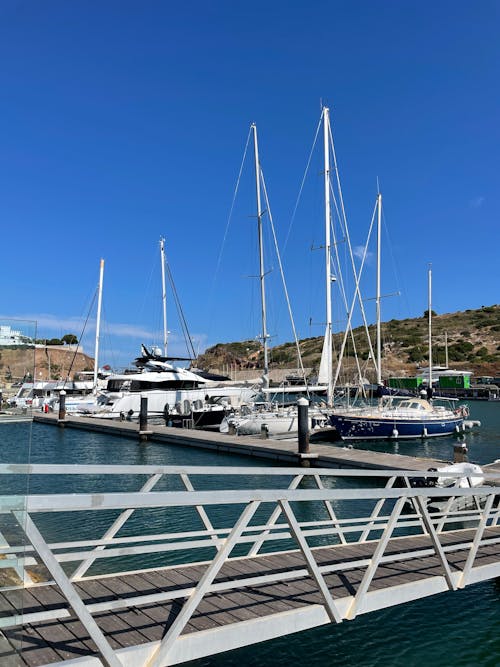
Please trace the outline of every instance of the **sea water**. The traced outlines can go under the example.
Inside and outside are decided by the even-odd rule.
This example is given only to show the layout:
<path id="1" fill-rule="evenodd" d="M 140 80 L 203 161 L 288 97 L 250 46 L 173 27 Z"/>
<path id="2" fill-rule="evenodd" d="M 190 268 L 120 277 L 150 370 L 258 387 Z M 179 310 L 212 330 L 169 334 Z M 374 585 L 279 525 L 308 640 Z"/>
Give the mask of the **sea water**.
<path id="1" fill-rule="evenodd" d="M 242 665 L 283 667 L 299 663 L 312 667 L 340 666 L 345 667 L 421 667 L 500 667 L 500 580 L 493 580 L 471 586 L 461 591 L 449 592 L 377 612 L 364 615 L 338 625 L 329 625 L 189 663 L 191 667 L 238 667 Z M 151 443 L 141 444 L 134 438 L 118 437 L 70 429 L 60 429 L 36 423 L 1 425 L 2 447 L 0 451 L 0 463 L 37 463 L 163 465 L 226 465 L 251 467 L 269 465 L 267 461 L 170 445 Z M 478 430 L 467 432 L 463 441 L 468 447 L 470 460 L 484 464 L 500 458 L 500 404 L 471 402 L 471 419 L 481 420 L 482 426 Z M 442 438 L 434 440 L 399 443 L 356 443 L 357 447 L 450 460 L 457 438 Z M 32 493 L 53 491 L 43 485 L 49 483 L 39 478 L 24 480 L 26 490 Z M 60 490 L 71 487 L 71 480 L 60 479 Z"/>

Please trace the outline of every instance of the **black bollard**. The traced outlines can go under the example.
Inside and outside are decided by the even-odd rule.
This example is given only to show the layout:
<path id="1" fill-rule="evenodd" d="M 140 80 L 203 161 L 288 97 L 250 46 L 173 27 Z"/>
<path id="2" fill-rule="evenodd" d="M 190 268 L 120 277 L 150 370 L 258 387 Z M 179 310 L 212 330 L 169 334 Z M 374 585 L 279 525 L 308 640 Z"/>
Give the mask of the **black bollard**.
<path id="1" fill-rule="evenodd" d="M 63 427 L 66 420 L 66 411 L 65 402 L 66 394 L 65 390 L 61 390 L 60 394 L 59 395 L 59 409 L 58 424 Z"/>
<path id="2" fill-rule="evenodd" d="M 298 410 L 298 450 L 299 454 L 309 454 L 309 422 L 308 415 L 309 401 L 305 398 L 299 398 L 297 402 Z"/>
<path id="3" fill-rule="evenodd" d="M 301 467 L 310 467 L 312 459 L 316 459 L 319 455 L 316 453 L 310 453 L 309 442 L 309 420 L 308 415 L 309 401 L 303 397 L 297 400 L 298 412 L 298 456 Z"/>
<path id="4" fill-rule="evenodd" d="M 142 436 L 147 434 L 148 420 L 148 400 L 147 395 L 141 394 L 140 401 L 139 424 L 139 435 Z"/>

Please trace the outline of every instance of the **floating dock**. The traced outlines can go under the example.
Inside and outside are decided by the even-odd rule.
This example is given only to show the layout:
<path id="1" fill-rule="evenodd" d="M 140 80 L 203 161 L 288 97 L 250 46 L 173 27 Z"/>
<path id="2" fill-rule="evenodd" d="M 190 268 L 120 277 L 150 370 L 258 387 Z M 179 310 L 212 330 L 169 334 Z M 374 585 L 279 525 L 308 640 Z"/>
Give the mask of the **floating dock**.
<path id="1" fill-rule="evenodd" d="M 186 447 L 194 447 L 226 453 L 269 459 L 288 465 L 295 465 L 299 460 L 298 447 L 295 441 L 276 440 L 226 434 L 209 431 L 176 428 L 150 424 L 146 433 L 140 436 L 138 424 L 133 422 L 108 420 L 86 417 L 67 416 L 63 423 L 65 427 L 105 433 L 109 435 L 142 438 L 151 441 Z M 306 457 L 314 467 L 329 468 L 355 468 L 371 470 L 393 470 L 426 471 L 430 468 L 444 465 L 447 461 L 365 450 L 327 443 L 310 443 L 310 452 Z M 55 426 L 62 425 L 55 414 L 34 413 L 34 421 Z"/>

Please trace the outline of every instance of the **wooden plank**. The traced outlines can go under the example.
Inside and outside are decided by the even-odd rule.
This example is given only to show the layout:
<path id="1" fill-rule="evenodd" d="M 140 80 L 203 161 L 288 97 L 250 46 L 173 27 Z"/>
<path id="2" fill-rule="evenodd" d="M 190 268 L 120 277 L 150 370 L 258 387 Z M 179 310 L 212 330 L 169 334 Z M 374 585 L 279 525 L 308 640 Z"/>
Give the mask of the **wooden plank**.
<path id="1" fill-rule="evenodd" d="M 25 667 L 27 664 L 7 639 L 4 634 L 0 630 L 0 664 L 3 667 Z"/>
<path id="2" fill-rule="evenodd" d="M 10 604 L 12 608 L 16 610 L 20 614 L 25 614 L 37 609 L 40 607 L 40 603 L 32 594 L 28 589 L 23 589 L 21 590 L 16 590 L 4 591 L 1 596 L 6 603 Z M 9 611 L 6 609 L 1 612 Z M 3 612 L 2 615 L 6 615 Z"/>

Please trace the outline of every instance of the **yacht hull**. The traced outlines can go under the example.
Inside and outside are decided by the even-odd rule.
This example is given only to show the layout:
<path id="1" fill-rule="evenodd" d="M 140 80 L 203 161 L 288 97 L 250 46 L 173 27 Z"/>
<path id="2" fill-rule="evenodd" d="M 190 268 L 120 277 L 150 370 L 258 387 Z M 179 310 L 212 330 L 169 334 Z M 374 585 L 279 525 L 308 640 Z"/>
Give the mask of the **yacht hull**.
<path id="1" fill-rule="evenodd" d="M 462 431 L 463 418 L 424 419 L 420 420 L 408 418 L 390 418 L 348 415 L 339 415 L 331 414 L 330 419 L 331 425 L 335 427 L 342 440 L 348 441 L 373 439 L 380 440 L 394 440 L 437 437 L 450 435 Z"/>

